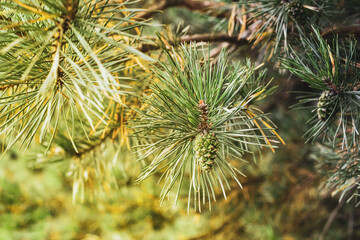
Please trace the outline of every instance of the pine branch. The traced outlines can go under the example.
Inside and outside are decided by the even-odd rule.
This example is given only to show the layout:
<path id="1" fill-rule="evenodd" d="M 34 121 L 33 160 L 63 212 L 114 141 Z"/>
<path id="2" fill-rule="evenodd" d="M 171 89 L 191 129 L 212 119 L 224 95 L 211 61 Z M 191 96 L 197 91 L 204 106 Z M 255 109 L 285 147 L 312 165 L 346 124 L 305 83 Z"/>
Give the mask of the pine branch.
<path id="1" fill-rule="evenodd" d="M 129 31 L 138 28 L 142 24 L 132 20 L 134 13 L 125 9 L 129 2 L 108 5 L 101 1 L 90 2 L 74 0 L 53 2 L 49 1 L 39 1 L 25 2 L 18 0 L 1 2 L 0 8 L 5 15 L 0 22 L 0 29 L 2 29 L 2 40 L 0 44 L 0 78 L 3 90 L 0 99 L 0 133 L 6 135 L 10 140 L 8 147 L 20 140 L 26 148 L 35 136 L 39 135 L 40 143 L 48 133 L 52 136 L 51 141 L 54 139 L 60 122 L 72 125 L 75 115 L 80 115 L 87 120 L 93 129 L 93 119 L 101 119 L 105 123 L 106 114 L 103 103 L 108 99 L 121 103 L 121 95 L 128 95 L 128 86 L 123 83 L 125 78 L 118 75 L 126 67 L 124 61 L 132 55 L 138 56 L 149 61 L 153 60 L 130 45 L 141 37 Z M 74 130 L 68 133 L 74 135 Z"/>
<path id="2" fill-rule="evenodd" d="M 45 164 L 57 162 L 69 163 L 69 168 L 66 175 L 73 177 L 73 203 L 78 199 L 82 202 L 86 200 L 92 201 L 97 199 L 105 192 L 118 187 L 114 172 L 118 163 L 117 160 L 129 152 L 122 145 L 122 140 L 127 133 L 120 134 L 119 128 L 124 128 L 123 122 L 118 120 L 118 115 L 124 114 L 124 107 L 117 104 L 112 103 L 108 106 L 114 107 L 114 114 L 110 117 L 113 117 L 107 126 L 98 125 L 95 132 L 91 132 L 88 136 L 84 137 L 83 135 L 79 134 L 72 140 L 65 133 L 66 129 L 59 129 L 59 133 L 54 145 L 48 153 L 44 154 L 42 150 L 38 148 L 32 164 L 33 169 Z M 76 123 L 76 128 L 79 129 L 82 124 L 79 119 Z M 76 142 L 76 149 L 73 145 L 71 141 Z M 90 125 L 86 125 L 86 129 L 90 129 Z M 45 144 L 44 148 L 49 148 Z"/>
<path id="3" fill-rule="evenodd" d="M 113 137 L 113 134 L 116 130 L 116 128 L 112 128 L 104 135 L 106 136 L 101 136 L 100 140 L 97 138 L 95 138 L 93 142 L 89 143 L 89 145 L 85 148 L 80 149 L 78 152 L 74 152 L 74 156 L 77 158 L 81 159 L 82 158 L 86 155 L 90 153 L 98 148 L 103 144 Z M 64 135 L 63 137 L 65 137 Z"/>
<path id="4" fill-rule="evenodd" d="M 261 43 L 263 48 L 272 49 L 272 51 L 267 51 L 266 56 L 271 56 L 272 52 L 280 52 L 284 54 L 288 53 L 290 43 L 294 38 L 298 38 L 299 31 L 305 30 L 307 31 L 310 24 L 313 20 L 314 16 L 321 16 L 317 8 L 308 6 L 316 3 L 311 0 L 304 1 L 298 0 L 287 1 L 285 0 L 264 0 L 256 1 L 251 0 L 249 1 L 241 1 L 247 8 L 249 12 L 249 19 L 248 24 L 252 23 L 256 29 L 251 37 L 255 44 Z"/>
<path id="5" fill-rule="evenodd" d="M 276 132 L 271 122 L 253 104 L 272 92 L 264 83 L 265 71 L 257 72 L 253 66 L 248 62 L 246 66 L 234 65 L 228 65 L 226 56 L 223 51 L 216 62 L 201 56 L 206 56 L 205 50 L 199 52 L 193 44 L 182 46 L 178 52 L 164 50 L 167 56 L 168 64 L 161 64 L 161 68 L 154 69 L 159 82 L 152 84 L 152 95 L 143 98 L 148 108 L 139 112 L 139 117 L 130 126 L 136 130 L 136 136 L 142 140 L 143 144 L 138 146 L 141 160 L 153 156 L 151 163 L 143 170 L 138 180 L 141 181 L 162 170 L 162 178 L 165 182 L 161 196 L 161 202 L 165 199 L 173 187 L 178 186 L 175 202 L 179 196 L 180 187 L 185 177 L 189 176 L 189 203 L 193 198 L 196 210 L 201 211 L 201 206 L 208 202 L 211 207 L 211 199 L 215 197 L 214 182 L 221 187 L 225 197 L 225 187 L 229 185 L 226 175 L 233 179 L 241 186 L 236 176 L 242 173 L 226 161 L 229 157 L 241 160 L 243 153 L 251 153 L 260 147 L 268 147 L 274 151 L 273 143 L 282 140 Z"/>
<path id="6" fill-rule="evenodd" d="M 302 37 L 301 41 L 305 54 L 296 53 L 293 49 L 291 56 L 287 59 L 283 59 L 283 66 L 297 76 L 310 85 L 311 88 L 321 91 L 320 93 L 304 93 L 298 106 L 302 106 L 306 105 L 306 108 L 315 108 L 309 104 L 314 101 L 317 101 L 314 112 L 317 113 L 308 121 L 312 125 L 307 133 L 308 139 L 315 141 L 323 137 L 335 147 L 340 138 L 342 142 L 342 149 L 350 149 L 354 146 L 357 146 L 360 140 L 358 129 L 360 119 L 359 114 L 360 110 L 359 105 L 359 91 L 355 90 L 359 84 L 359 80 L 360 70 L 357 65 L 359 56 L 357 54 L 357 42 L 354 38 L 350 38 L 343 42 L 336 39 L 331 45 L 322 38 L 319 31 L 314 28 L 314 34 L 309 37 Z"/>

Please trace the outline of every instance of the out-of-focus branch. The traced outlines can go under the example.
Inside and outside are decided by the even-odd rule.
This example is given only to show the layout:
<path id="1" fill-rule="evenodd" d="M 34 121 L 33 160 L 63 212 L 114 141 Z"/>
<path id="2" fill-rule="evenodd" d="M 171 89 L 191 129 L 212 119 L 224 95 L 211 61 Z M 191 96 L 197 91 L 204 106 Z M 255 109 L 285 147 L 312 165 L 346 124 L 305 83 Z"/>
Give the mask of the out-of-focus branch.
<path id="1" fill-rule="evenodd" d="M 320 34 L 324 37 L 328 36 L 332 36 L 335 34 L 343 35 L 346 34 L 354 34 L 359 35 L 360 33 L 360 24 L 355 24 L 357 25 L 347 26 L 349 27 L 340 26 L 338 27 L 336 26 L 332 28 L 329 28 L 322 30 L 322 34 Z"/>
<path id="2" fill-rule="evenodd" d="M 168 2 L 168 0 L 160 0 L 159 3 L 158 3 L 147 8 L 145 12 L 140 12 L 140 13 L 136 15 L 136 18 L 148 19 L 152 17 L 154 15 L 160 12 L 168 7 L 169 7 Z"/>
<path id="3" fill-rule="evenodd" d="M 166 9 L 172 7 L 184 7 L 188 9 L 193 11 L 204 12 L 211 12 L 215 16 L 222 18 L 229 17 L 231 13 L 231 7 L 227 8 L 225 3 L 208 1 L 196 0 L 159 0 L 159 2 L 147 8 L 145 12 L 141 12 L 136 16 L 137 18 L 148 19 Z M 331 36 L 337 34 L 343 35 L 346 34 L 351 34 L 360 35 L 360 24 L 355 24 L 350 26 L 337 26 L 330 28 L 326 28 L 322 30 L 322 37 Z"/>
<path id="4" fill-rule="evenodd" d="M 331 213 L 324 227 L 319 239 L 321 240 L 325 240 L 326 238 L 326 236 L 331 226 L 335 219 L 341 208 L 349 199 L 357 189 L 357 185 L 355 185 L 350 189 L 349 189 L 347 193 L 341 200 L 335 208 Z"/>
<path id="5" fill-rule="evenodd" d="M 213 10 L 218 13 L 214 14 L 219 17 L 224 17 L 229 15 L 231 13 L 228 11 L 218 11 L 221 10 L 226 5 L 223 3 L 207 1 L 197 0 L 160 0 L 159 3 L 149 7 L 146 12 L 139 13 L 136 17 L 139 18 L 147 19 L 167 8 L 174 7 L 184 7 L 190 10 L 203 12 L 207 12 L 211 10 Z"/>
<path id="6" fill-rule="evenodd" d="M 210 1 L 194 0 L 183 0 L 178 2 L 182 2 L 182 4 L 183 6 L 188 8 L 191 9 L 199 10 L 214 9 L 221 7 L 225 6 L 224 5 L 223 3 L 214 2 Z"/>
<path id="7" fill-rule="evenodd" d="M 244 45 L 249 43 L 249 41 L 245 38 L 240 38 L 239 40 L 238 36 L 229 36 L 228 34 L 224 33 L 220 34 L 199 34 L 183 36 L 181 39 L 181 42 L 188 42 L 195 41 L 200 42 L 198 41 L 209 42 L 227 42 L 236 44 L 240 45 Z"/>
<path id="8" fill-rule="evenodd" d="M 239 46 L 241 46 L 249 44 L 249 40 L 246 39 L 247 35 L 243 35 L 243 37 L 239 38 L 237 37 L 239 36 L 229 36 L 225 33 L 221 33 L 219 34 L 202 34 L 186 35 L 182 37 L 181 37 L 180 41 L 181 43 L 196 42 L 219 42 L 223 43 L 225 42 L 233 44 Z M 143 43 L 145 44 L 141 44 L 138 48 L 139 51 L 146 52 L 153 50 L 155 50 L 159 48 L 159 46 L 151 44 Z M 172 44 L 174 43 L 169 43 Z"/>

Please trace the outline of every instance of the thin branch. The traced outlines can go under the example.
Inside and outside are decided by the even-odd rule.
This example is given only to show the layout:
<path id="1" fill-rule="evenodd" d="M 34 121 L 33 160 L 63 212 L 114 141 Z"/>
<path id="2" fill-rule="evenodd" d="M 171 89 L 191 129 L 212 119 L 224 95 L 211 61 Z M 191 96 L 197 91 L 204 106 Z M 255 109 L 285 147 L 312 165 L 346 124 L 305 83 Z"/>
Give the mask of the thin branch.
<path id="1" fill-rule="evenodd" d="M 87 148 L 81 149 L 81 151 L 77 152 L 74 153 L 74 157 L 81 159 L 83 156 L 92 151 L 96 149 L 106 142 L 108 140 L 114 137 L 114 131 L 115 133 L 120 126 L 116 126 L 115 127 L 111 129 L 102 137 L 101 137 L 99 141 L 93 142 L 93 144 L 88 146 Z"/>
<path id="2" fill-rule="evenodd" d="M 238 36 L 229 36 L 225 33 L 215 34 L 211 34 L 205 33 L 207 34 L 200 34 L 188 35 L 181 37 L 180 42 L 180 43 L 199 42 L 212 42 L 229 43 L 234 44 L 238 46 L 243 46 L 249 44 L 249 40 L 247 40 L 247 36 L 246 34 L 241 38 L 239 40 Z M 143 43 L 138 48 L 138 50 L 145 53 L 150 51 L 159 49 L 158 45 Z M 169 43 L 173 45 L 175 43 Z"/>
<path id="3" fill-rule="evenodd" d="M 212 12 L 212 16 L 213 15 L 220 18 L 226 18 L 230 16 L 231 12 L 231 8 L 226 8 L 227 5 L 223 3 L 207 1 L 193 0 L 160 0 L 158 3 L 147 8 L 146 12 L 139 13 L 136 17 L 139 18 L 148 19 L 166 9 L 172 7 L 184 7 L 192 11 L 207 12 Z M 356 35 L 360 34 L 360 24 L 356 24 L 351 26 L 337 26 L 329 28 L 323 29 L 321 35 L 324 37 L 328 36 L 332 36 L 335 34 L 343 35 L 350 34 L 356 34 Z"/>
<path id="4" fill-rule="evenodd" d="M 320 237 L 319 240 L 325 240 L 326 238 L 327 233 L 336 217 L 341 208 L 345 203 L 347 200 L 347 198 L 343 198 L 337 205 L 333 210 L 330 215 L 324 227 Z"/>
<path id="5" fill-rule="evenodd" d="M 354 231 L 354 219 L 355 207 L 353 206 L 349 214 L 348 223 L 348 229 L 347 233 L 348 239 L 353 239 Z"/>
<path id="6" fill-rule="evenodd" d="M 347 26 L 349 27 L 340 26 L 336 26 L 332 28 L 327 28 L 323 30 L 322 31 L 321 35 L 324 37 L 330 36 L 330 37 L 337 34 L 341 35 L 354 34 L 360 34 L 360 24 L 355 24 L 357 25 Z"/>
<path id="7" fill-rule="evenodd" d="M 168 0 L 161 0 L 163 1 L 158 1 L 160 2 L 146 9 L 146 12 L 142 12 L 136 15 L 136 18 L 147 19 L 151 18 L 154 15 L 160 12 L 168 7 Z"/>
<path id="8" fill-rule="evenodd" d="M 246 38 L 242 38 L 238 39 L 238 36 L 229 36 L 228 34 L 224 33 L 220 34 L 197 34 L 184 36 L 181 38 L 181 42 L 189 42 L 194 41 L 199 42 L 203 41 L 204 42 L 226 42 L 233 43 L 239 45 L 245 45 L 249 43 L 249 42 Z"/>
<path id="9" fill-rule="evenodd" d="M 218 62 L 219 55 L 223 49 L 227 49 L 230 46 L 234 46 L 232 45 L 231 44 L 227 42 L 222 42 L 224 43 L 220 43 L 216 48 L 212 49 L 207 57 L 208 59 L 212 59 L 212 63 L 214 64 L 217 60 Z"/>
<path id="10" fill-rule="evenodd" d="M 182 6 L 194 10 L 200 10 L 215 9 L 222 7 L 226 4 L 222 3 L 209 1 L 193 0 L 182 0 Z"/>
<path id="11" fill-rule="evenodd" d="M 211 10 L 212 11 L 216 10 L 217 14 L 215 14 L 216 16 L 221 17 L 225 17 L 229 15 L 231 11 L 218 11 L 224 8 L 225 4 L 223 3 L 207 1 L 191 0 L 161 0 L 160 2 L 148 8 L 146 12 L 139 13 L 136 17 L 139 18 L 148 19 L 152 17 L 156 14 L 168 8 L 173 7 L 184 7 L 190 10 L 194 11 L 207 12 Z"/>
<path id="12" fill-rule="evenodd" d="M 333 210 L 330 215 L 326 223 L 320 236 L 319 240 L 325 240 L 326 238 L 326 236 L 330 228 L 342 206 L 347 202 L 354 192 L 356 190 L 357 186 L 353 186 L 349 191 L 341 200 Z"/>

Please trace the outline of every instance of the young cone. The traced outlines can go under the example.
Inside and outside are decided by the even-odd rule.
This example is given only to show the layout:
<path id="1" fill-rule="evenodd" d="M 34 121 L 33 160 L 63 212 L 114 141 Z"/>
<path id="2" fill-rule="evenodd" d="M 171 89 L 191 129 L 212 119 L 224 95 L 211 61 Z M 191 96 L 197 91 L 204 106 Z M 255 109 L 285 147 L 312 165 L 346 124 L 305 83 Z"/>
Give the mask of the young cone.
<path id="1" fill-rule="evenodd" d="M 326 121 L 331 115 L 334 110 L 333 101 L 333 93 L 330 91 L 324 91 L 319 98 L 317 105 L 317 111 L 318 119 L 321 121 Z"/>

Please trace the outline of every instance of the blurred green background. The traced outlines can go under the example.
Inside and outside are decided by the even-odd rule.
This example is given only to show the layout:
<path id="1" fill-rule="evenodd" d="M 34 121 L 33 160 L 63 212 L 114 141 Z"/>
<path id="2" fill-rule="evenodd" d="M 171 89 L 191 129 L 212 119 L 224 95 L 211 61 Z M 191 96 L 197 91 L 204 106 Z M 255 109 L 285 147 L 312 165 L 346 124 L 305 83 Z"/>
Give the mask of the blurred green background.
<path id="1" fill-rule="evenodd" d="M 204 209 L 202 213 L 191 212 L 187 214 L 187 196 L 186 191 L 174 209 L 172 199 L 160 206 L 158 197 L 161 187 L 157 185 L 157 176 L 149 179 L 139 185 L 134 185 L 134 176 L 124 175 L 123 170 L 129 174 L 134 171 L 135 157 L 130 155 L 119 162 L 116 172 L 119 188 L 110 190 L 94 201 L 72 203 L 72 179 L 66 176 L 67 163 L 50 164 L 40 168 L 29 168 L 28 153 L 14 152 L 7 153 L 0 163 L 0 239 L 34 240 L 39 239 L 115 239 L 253 239 L 317 239 L 331 211 L 337 204 L 337 198 L 332 198 L 321 186 L 321 177 L 316 170 L 316 163 L 311 157 L 311 145 L 305 145 L 300 133 L 304 132 L 306 115 L 288 111 L 285 107 L 280 105 L 273 112 L 272 117 L 281 127 L 280 133 L 288 144 L 279 148 L 275 154 L 265 150 L 257 163 L 244 164 L 239 168 L 248 175 L 240 179 L 245 189 L 241 189 L 234 183 L 225 201 L 222 197 L 221 189 L 217 189 L 218 201 L 212 206 L 212 210 Z M 330 229 L 327 239 L 340 239 L 347 233 L 347 219 L 352 208 L 351 203 L 344 207 Z"/>

